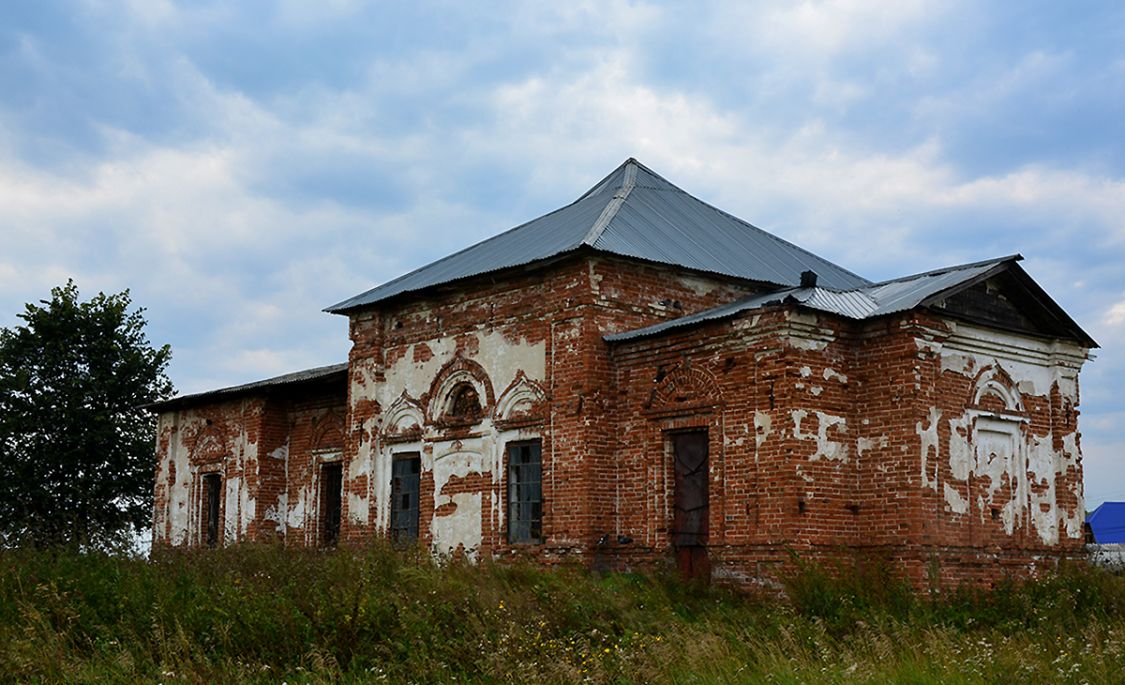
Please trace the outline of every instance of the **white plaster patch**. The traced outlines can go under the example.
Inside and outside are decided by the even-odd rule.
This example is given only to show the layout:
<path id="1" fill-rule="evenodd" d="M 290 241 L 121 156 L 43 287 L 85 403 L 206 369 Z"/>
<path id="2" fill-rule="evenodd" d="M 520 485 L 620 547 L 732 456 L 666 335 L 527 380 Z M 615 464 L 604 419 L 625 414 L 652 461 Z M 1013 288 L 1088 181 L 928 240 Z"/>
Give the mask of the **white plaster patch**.
<path id="1" fill-rule="evenodd" d="M 450 497 L 445 497 L 445 503 L 452 503 L 456 508 L 452 515 L 433 517 L 431 527 L 433 538 L 433 549 L 436 554 L 442 556 L 451 554 L 461 547 L 470 559 L 476 561 L 482 540 L 482 529 L 480 524 L 482 515 L 482 493 L 458 493 Z"/>
<path id="2" fill-rule="evenodd" d="M 965 415 L 958 418 L 949 420 L 950 438 L 948 445 L 949 463 L 952 478 L 959 481 L 967 480 L 971 472 L 973 461 L 973 449 L 969 435 L 969 417 Z"/>
<path id="3" fill-rule="evenodd" d="M 369 514 L 368 499 L 365 494 L 360 494 L 353 492 L 349 492 L 347 501 L 349 518 L 353 523 L 361 525 L 366 524 Z"/>
<path id="4" fill-rule="evenodd" d="M 760 448 L 770 434 L 772 429 L 772 415 L 766 412 L 760 411 L 755 411 L 754 418 L 755 435 L 756 447 Z"/>
<path id="5" fill-rule="evenodd" d="M 298 493 L 298 499 L 288 511 L 287 523 L 289 528 L 298 529 L 304 526 L 306 511 L 306 492 L 303 487 Z"/>
<path id="6" fill-rule="evenodd" d="M 451 451 L 435 458 L 433 466 L 434 492 L 434 513 L 432 517 L 432 526 L 434 551 L 439 554 L 447 554 L 462 546 L 474 560 L 482 538 L 482 492 L 449 494 L 442 494 L 443 487 L 454 477 L 465 477 L 486 472 L 486 460 L 482 452 L 466 451 Z M 437 510 L 444 507 L 448 509 L 450 504 L 455 507 L 451 513 L 443 516 L 437 516 Z M 495 467 L 494 460 L 487 460 L 487 466 Z"/>
<path id="7" fill-rule="evenodd" d="M 268 507 L 263 514 L 263 520 L 275 523 L 279 530 L 284 534 L 286 527 L 286 494 L 282 493 L 277 504 Z"/>
<path id="8" fill-rule="evenodd" d="M 849 380 L 847 376 L 830 368 L 825 368 L 823 372 L 824 380 L 829 381 L 834 379 L 843 384 L 847 384 Z"/>
<path id="9" fill-rule="evenodd" d="M 968 512 L 969 502 L 961 494 L 957 489 L 952 487 L 948 482 L 944 484 L 944 494 L 947 510 L 959 514 L 964 514 Z"/>
<path id="10" fill-rule="evenodd" d="M 794 336 L 790 336 L 788 339 L 790 345 L 797 349 L 809 351 L 822 351 L 828 347 L 830 340 L 817 340 Z"/>
<path id="11" fill-rule="evenodd" d="M 938 421 L 941 415 L 941 409 L 932 406 L 929 411 L 928 425 L 924 427 L 921 422 L 916 422 L 916 432 L 921 442 L 921 482 L 923 486 L 938 491 L 938 466 L 939 450 Z M 931 462 L 933 466 L 933 477 L 928 476 Z"/>
<path id="12" fill-rule="evenodd" d="M 848 444 L 828 438 L 828 432 L 835 426 L 839 432 L 846 433 L 847 428 L 845 417 L 827 414 L 818 410 L 811 414 L 817 418 L 817 426 L 815 432 L 805 433 L 802 429 L 802 423 L 810 414 L 805 410 L 793 410 L 791 414 L 794 425 L 794 437 L 801 441 L 816 441 L 816 451 L 809 458 L 810 462 L 824 458 L 832 460 L 848 461 Z"/>
<path id="13" fill-rule="evenodd" d="M 876 438 L 861 437 L 857 439 L 857 455 L 861 457 L 867 452 L 876 447 L 885 449 L 889 443 L 887 435 L 883 435 Z"/>

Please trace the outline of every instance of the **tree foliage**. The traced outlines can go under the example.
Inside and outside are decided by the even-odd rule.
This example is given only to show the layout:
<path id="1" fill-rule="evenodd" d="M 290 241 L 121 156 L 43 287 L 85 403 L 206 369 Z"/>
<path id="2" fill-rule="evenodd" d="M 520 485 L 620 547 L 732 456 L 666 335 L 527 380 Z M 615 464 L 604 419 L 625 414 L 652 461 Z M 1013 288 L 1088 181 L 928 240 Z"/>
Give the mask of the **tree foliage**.
<path id="1" fill-rule="evenodd" d="M 51 290 L 51 299 L 28 305 L 19 317 L 25 324 L 0 330 L 0 545 L 69 545 L 83 548 L 113 546 L 148 524 L 151 515 L 154 468 L 154 419 L 143 405 L 170 397 L 174 388 L 165 373 L 171 354 L 168 345 L 153 349 L 146 336 L 143 309 L 132 310 L 128 291 L 110 295 L 100 293 L 88 302 L 80 302 L 78 287 L 72 281 Z"/>

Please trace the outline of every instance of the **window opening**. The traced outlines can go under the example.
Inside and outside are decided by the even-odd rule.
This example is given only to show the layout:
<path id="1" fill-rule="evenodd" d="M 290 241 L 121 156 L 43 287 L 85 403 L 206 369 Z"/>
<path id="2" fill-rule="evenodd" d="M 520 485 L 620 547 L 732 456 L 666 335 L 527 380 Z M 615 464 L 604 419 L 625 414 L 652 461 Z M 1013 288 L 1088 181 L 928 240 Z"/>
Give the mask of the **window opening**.
<path id="1" fill-rule="evenodd" d="M 219 531 L 221 495 L 221 476 L 217 473 L 211 473 L 203 475 L 204 523 L 205 534 L 204 541 L 209 548 L 217 546 L 219 539 Z"/>
<path id="2" fill-rule="evenodd" d="M 541 443 L 537 442 L 509 445 L 508 452 L 508 536 L 510 543 L 533 542 L 542 542 L 542 487 Z"/>
<path id="3" fill-rule="evenodd" d="M 322 535 L 322 543 L 327 546 L 333 546 L 338 543 L 340 534 L 342 505 L 342 464 L 338 462 L 324 464 L 321 468 L 321 501 L 323 526 Z"/>
<path id="4" fill-rule="evenodd" d="M 408 545 L 418 541 L 420 510 L 419 503 L 420 481 L 420 456 L 415 453 L 410 454 L 397 455 L 392 462 L 391 505 L 390 533 L 392 544 L 399 546 Z"/>

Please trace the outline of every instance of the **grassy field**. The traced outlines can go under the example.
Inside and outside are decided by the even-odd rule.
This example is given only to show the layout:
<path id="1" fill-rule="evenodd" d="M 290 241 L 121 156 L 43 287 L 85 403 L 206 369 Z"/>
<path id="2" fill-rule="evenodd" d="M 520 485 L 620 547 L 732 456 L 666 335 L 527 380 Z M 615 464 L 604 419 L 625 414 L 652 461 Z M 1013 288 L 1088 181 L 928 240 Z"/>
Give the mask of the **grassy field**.
<path id="1" fill-rule="evenodd" d="M 0 551 L 0 682 L 320 683 L 325 682 L 450 683 L 945 683 L 1012 682 L 1121 683 L 1125 678 L 1125 578 L 1074 567 L 1029 585 L 1004 587 L 991 593 L 915 598 L 884 568 L 851 567 L 838 581 L 820 569 L 807 569 L 789 581 L 790 603 L 680 585 L 671 579 L 628 575 L 597 576 L 575 568 L 546 570 L 524 565 L 436 565 L 426 555 L 379 549 L 325 553 L 266 547 L 243 547 L 199 553 L 178 554 L 156 561 L 46 551 Z"/>

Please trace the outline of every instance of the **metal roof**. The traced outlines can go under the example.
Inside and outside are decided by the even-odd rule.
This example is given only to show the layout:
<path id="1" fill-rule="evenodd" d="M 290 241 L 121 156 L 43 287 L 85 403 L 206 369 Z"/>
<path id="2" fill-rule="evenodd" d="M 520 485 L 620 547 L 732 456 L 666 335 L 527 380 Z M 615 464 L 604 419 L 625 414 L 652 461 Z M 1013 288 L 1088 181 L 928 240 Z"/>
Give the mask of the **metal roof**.
<path id="1" fill-rule="evenodd" d="M 544 260 L 583 248 L 771 284 L 784 287 L 799 284 L 801 271 L 815 271 L 824 285 L 841 290 L 870 285 L 868 280 L 695 198 L 631 158 L 571 204 L 439 260 L 358 295 L 328 307 L 325 312 L 339 313 L 460 279 Z"/>
<path id="2" fill-rule="evenodd" d="M 1086 517 L 1086 523 L 1090 526 L 1095 542 L 1099 544 L 1125 543 L 1125 502 L 1104 502 Z"/>
<path id="3" fill-rule="evenodd" d="M 239 385 L 187 395 L 183 395 L 147 405 L 143 407 L 158 412 L 191 403 L 221 399 L 225 397 L 249 393 L 253 391 L 271 389 L 283 386 L 330 379 L 336 375 L 340 375 L 342 380 L 346 375 L 348 367 L 347 363 L 318 367 Z"/>
<path id="4" fill-rule="evenodd" d="M 769 305 L 792 304 L 853 319 L 861 320 L 909 310 L 927 303 L 937 296 L 975 283 L 1021 259 L 1020 254 L 936 270 L 844 291 L 821 287 L 783 289 L 765 294 L 757 295 L 701 312 L 638 329 L 605 336 L 606 341 L 621 341 L 659 334 L 672 329 L 727 317 Z"/>

